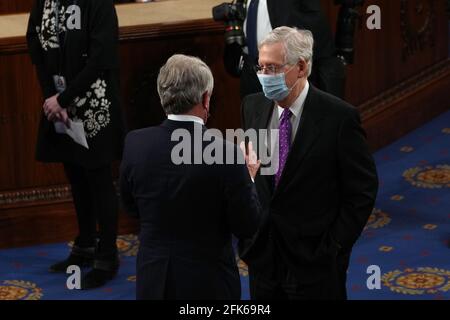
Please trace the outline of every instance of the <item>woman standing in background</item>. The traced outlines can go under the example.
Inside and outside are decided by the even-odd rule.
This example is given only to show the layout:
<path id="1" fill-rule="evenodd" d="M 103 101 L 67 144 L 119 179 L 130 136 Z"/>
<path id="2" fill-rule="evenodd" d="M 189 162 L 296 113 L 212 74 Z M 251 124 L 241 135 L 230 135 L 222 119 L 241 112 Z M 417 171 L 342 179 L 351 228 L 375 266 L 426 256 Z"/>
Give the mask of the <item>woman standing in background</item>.
<path id="1" fill-rule="evenodd" d="M 81 282 L 82 290 L 102 286 L 116 275 L 119 265 L 116 243 L 118 212 L 118 202 L 111 174 L 111 163 L 121 157 L 123 138 L 122 123 L 119 104 L 118 43 L 118 22 L 113 0 L 92 1 L 88 0 L 35 0 L 29 21 L 27 36 L 28 46 L 32 61 L 35 66 L 45 101 L 43 105 L 41 122 L 39 128 L 36 155 L 38 161 L 62 163 L 71 186 L 78 221 L 79 233 L 68 258 L 49 267 L 51 272 L 65 272 L 69 265 L 92 266 L 92 270 L 83 277 Z M 78 130 L 78 140 L 68 135 Z"/>

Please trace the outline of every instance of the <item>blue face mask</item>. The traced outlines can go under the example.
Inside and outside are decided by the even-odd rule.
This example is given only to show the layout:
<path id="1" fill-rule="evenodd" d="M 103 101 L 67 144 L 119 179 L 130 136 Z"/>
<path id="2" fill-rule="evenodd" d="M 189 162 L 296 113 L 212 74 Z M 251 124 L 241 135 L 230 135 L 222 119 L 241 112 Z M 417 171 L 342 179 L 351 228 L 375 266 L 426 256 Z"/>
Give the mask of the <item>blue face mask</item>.
<path id="1" fill-rule="evenodd" d="M 262 86 L 264 94 L 268 99 L 276 101 L 281 101 L 285 99 L 290 93 L 292 89 L 287 87 L 285 76 L 285 73 L 278 73 L 280 74 L 271 75 L 261 74 L 257 74 L 259 80 Z M 297 84 L 297 80 L 293 87 Z"/>
<path id="2" fill-rule="evenodd" d="M 273 75 L 259 74 L 257 75 L 263 89 L 264 94 L 268 99 L 276 101 L 281 101 L 285 99 L 289 95 L 290 91 L 286 84 L 285 76 L 284 72 L 279 74 Z"/>

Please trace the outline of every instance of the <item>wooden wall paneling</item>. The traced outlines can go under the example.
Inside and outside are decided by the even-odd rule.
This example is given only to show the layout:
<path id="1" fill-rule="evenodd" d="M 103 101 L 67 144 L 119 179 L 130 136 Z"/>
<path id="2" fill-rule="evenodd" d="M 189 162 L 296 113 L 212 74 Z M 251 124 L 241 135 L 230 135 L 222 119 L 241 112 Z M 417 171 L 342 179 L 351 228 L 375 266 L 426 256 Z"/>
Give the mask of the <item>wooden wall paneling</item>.
<path id="1" fill-rule="evenodd" d="M 140 37 L 140 30 L 124 30 L 122 34 L 121 57 L 121 82 L 123 106 L 126 111 L 127 124 L 129 129 L 135 129 L 145 126 L 158 124 L 164 116 L 160 104 L 156 88 L 156 79 L 159 69 L 172 54 L 179 53 L 197 56 L 204 60 L 211 68 L 215 81 L 215 85 L 211 103 L 211 117 L 207 125 L 223 130 L 240 126 L 240 115 L 239 80 L 233 78 L 226 73 L 223 66 L 223 60 L 224 38 L 222 25 L 211 22 L 203 22 L 203 31 L 200 35 L 193 28 L 192 24 L 187 24 L 178 30 L 166 31 L 164 35 L 147 38 L 143 42 L 136 39 Z"/>
<path id="2" fill-rule="evenodd" d="M 419 73 L 414 77 L 395 86 L 389 90 L 366 102 L 359 107 L 362 114 L 363 123 L 367 133 L 370 146 L 375 151 L 396 140 L 426 122 L 449 109 L 448 99 L 449 95 L 448 91 L 450 87 L 450 59 L 447 59 Z"/>
<path id="3" fill-rule="evenodd" d="M 45 204 L 38 202 L 31 206 L 21 206 L 5 208 L 0 208 L 0 249 L 4 248 L 19 247 L 47 243 L 53 243 L 73 240 L 77 234 L 77 222 L 74 207 L 72 201 L 55 201 Z M 127 217 L 123 211 L 120 211 L 119 218 L 119 234 L 126 234 L 135 233 L 139 230 L 137 220 Z"/>
<path id="4" fill-rule="evenodd" d="M 31 10 L 34 0 L 1 0 L 0 3 L 0 14 L 11 14 L 15 13 L 28 12 Z"/>
<path id="5" fill-rule="evenodd" d="M 43 100 L 38 82 L 28 54 L 23 53 L 12 55 L 0 55 L 0 67 L 2 71 L 2 84 L 0 88 L 0 114 L 1 118 L 0 127 L 0 142 L 4 151 L 0 153 L 0 191 L 15 188 L 30 188 L 34 186 L 60 184 L 66 182 L 60 171 L 53 165 L 46 165 L 36 162 L 34 158 L 35 144 Z"/>
<path id="6" fill-rule="evenodd" d="M 347 66 L 346 100 L 357 106 L 389 89 L 408 78 L 440 61 L 447 59 L 448 55 L 448 18 L 445 12 L 446 4 L 445 0 L 425 0 L 414 2 L 403 0 L 394 1 L 374 0 L 370 2 L 366 1 L 364 6 L 358 9 L 361 14 L 362 22 L 357 28 L 355 35 L 355 64 Z M 366 26 L 367 15 L 366 10 L 369 5 L 377 5 L 381 8 L 382 30 L 368 30 Z M 334 5 L 334 1 L 322 1 L 322 6 L 335 33 L 336 27 L 339 6 Z"/>

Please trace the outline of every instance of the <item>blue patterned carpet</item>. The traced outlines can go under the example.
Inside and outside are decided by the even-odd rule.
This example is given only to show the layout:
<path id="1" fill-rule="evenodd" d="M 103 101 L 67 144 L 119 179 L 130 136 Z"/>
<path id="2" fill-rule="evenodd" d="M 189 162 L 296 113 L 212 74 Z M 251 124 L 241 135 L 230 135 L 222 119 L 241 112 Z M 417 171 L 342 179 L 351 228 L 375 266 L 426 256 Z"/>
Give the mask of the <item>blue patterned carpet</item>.
<path id="1" fill-rule="evenodd" d="M 354 249 L 348 274 L 348 291 L 350 299 L 450 299 L 450 158 L 450 111 L 375 154 L 380 180 L 380 190 L 375 209 L 363 234 Z M 47 269 L 49 265 L 67 255 L 70 244 L 64 243 L 0 251 L 0 300 L 5 299 L 90 299 L 135 299 L 135 280 L 134 276 L 135 258 L 138 243 L 135 235 L 121 236 L 118 242 L 121 253 L 121 268 L 117 278 L 103 288 L 91 291 L 66 290 L 66 275 L 48 274 Z M 381 271 L 381 290 L 368 290 L 366 283 L 368 276 L 367 267 L 371 265 L 378 265 Z M 248 299 L 248 281 L 246 265 L 239 261 L 241 272 L 243 299 Z"/>
<path id="2" fill-rule="evenodd" d="M 380 182 L 380 189 L 375 208 L 366 228 L 354 249 L 348 274 L 349 278 L 348 285 L 349 299 L 450 299 L 450 192 L 450 111 L 449 111 L 375 154 Z M 382 290 L 368 290 L 366 284 L 367 275 L 366 270 L 368 265 L 377 265 L 381 268 L 382 282 Z"/>

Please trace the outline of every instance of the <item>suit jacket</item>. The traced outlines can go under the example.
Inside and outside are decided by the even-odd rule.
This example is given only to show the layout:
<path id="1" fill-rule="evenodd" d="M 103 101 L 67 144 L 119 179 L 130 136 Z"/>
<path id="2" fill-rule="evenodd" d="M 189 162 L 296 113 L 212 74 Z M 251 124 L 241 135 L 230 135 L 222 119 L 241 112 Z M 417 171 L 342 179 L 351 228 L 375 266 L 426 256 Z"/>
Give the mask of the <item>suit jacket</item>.
<path id="1" fill-rule="evenodd" d="M 336 271 L 336 260 L 340 252 L 349 252 L 362 231 L 372 211 L 377 192 L 378 184 L 375 164 L 367 146 L 358 111 L 343 101 L 317 89 L 311 85 L 304 106 L 303 114 L 278 187 L 274 189 L 273 176 L 257 176 L 255 180 L 260 201 L 263 208 L 263 221 L 255 237 L 240 243 L 241 257 L 253 270 L 269 275 L 273 274 L 277 259 L 281 259 L 301 282 L 313 282 L 324 276 Z M 242 120 L 244 128 L 266 129 L 275 104 L 260 93 L 245 97 L 242 106 Z"/>
<path id="2" fill-rule="evenodd" d="M 267 0 L 268 11 L 272 27 L 274 29 L 281 26 L 296 27 L 300 29 L 305 29 L 309 30 L 313 33 L 315 42 L 314 49 L 314 60 L 319 60 L 324 57 L 334 56 L 335 52 L 335 47 L 333 37 L 329 23 L 321 11 L 321 6 L 320 1 L 316 0 Z"/>
<path id="3" fill-rule="evenodd" d="M 140 219 L 140 246 L 137 261 L 137 299 L 240 299 L 240 280 L 232 244 L 232 232 L 239 238 L 251 236 L 256 231 L 259 221 L 259 208 L 255 186 L 251 180 L 245 164 L 222 165 L 216 164 L 184 164 L 176 165 L 172 160 L 172 151 L 180 142 L 171 140 L 172 133 L 179 129 L 194 139 L 194 134 L 203 134 L 206 128 L 192 122 L 179 122 L 166 120 L 161 125 L 131 132 L 127 137 L 121 169 L 120 187 L 122 202 L 128 212 Z M 232 151 L 239 155 L 241 151 L 234 145 L 219 139 L 219 144 L 228 152 Z M 208 144 L 204 143 L 199 145 L 204 149 Z"/>

